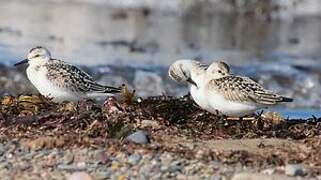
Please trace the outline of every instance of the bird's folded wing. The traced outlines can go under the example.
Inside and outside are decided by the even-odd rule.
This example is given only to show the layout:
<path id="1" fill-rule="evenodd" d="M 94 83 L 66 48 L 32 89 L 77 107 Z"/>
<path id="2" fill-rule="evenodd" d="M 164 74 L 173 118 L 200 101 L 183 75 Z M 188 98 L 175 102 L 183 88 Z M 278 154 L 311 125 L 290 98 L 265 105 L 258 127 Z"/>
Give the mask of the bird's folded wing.
<path id="1" fill-rule="evenodd" d="M 250 103 L 257 103 L 266 105 L 270 105 L 275 104 L 282 101 L 283 97 L 276 94 L 271 91 L 265 89 L 259 84 L 249 78 L 238 76 L 227 76 L 218 79 L 214 79 L 209 82 L 208 86 L 209 90 L 214 91 L 216 91 L 223 95 L 227 100 L 235 102 Z"/>
<path id="2" fill-rule="evenodd" d="M 109 90 L 115 91 L 119 91 L 121 89 L 117 88 L 109 87 L 101 85 L 95 82 L 91 76 L 85 72 L 74 66 L 73 65 L 56 60 L 46 66 L 48 66 L 48 78 L 53 82 L 60 87 L 71 89 L 75 91 L 82 92 L 107 92 L 107 94 Z"/>

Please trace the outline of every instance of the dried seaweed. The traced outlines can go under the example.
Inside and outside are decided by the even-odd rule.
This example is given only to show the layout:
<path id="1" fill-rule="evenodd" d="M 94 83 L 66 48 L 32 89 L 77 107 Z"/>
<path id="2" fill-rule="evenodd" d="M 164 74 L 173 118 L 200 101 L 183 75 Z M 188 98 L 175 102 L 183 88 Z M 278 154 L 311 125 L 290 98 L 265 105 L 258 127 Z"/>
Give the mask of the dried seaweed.
<path id="1" fill-rule="evenodd" d="M 145 99 L 133 100 L 133 95 L 128 95 L 127 89 L 127 100 L 120 103 L 113 96 L 107 99 L 104 105 L 100 105 L 91 100 L 84 100 L 77 103 L 70 102 L 66 102 L 59 104 L 51 102 L 50 100 L 40 96 L 20 96 L 18 97 L 6 96 L 1 99 L 0 125 L 3 131 L 14 136 L 20 131 L 11 131 L 14 129 L 22 131 L 26 130 L 33 135 L 38 133 L 42 135 L 51 134 L 63 134 L 70 131 L 70 134 L 81 136 L 85 136 L 111 138 L 115 136 L 115 131 L 121 131 L 122 128 L 143 128 L 142 122 L 145 120 L 157 122 L 158 127 L 154 127 L 154 129 L 147 129 L 150 127 L 143 127 L 148 131 L 154 131 L 154 134 L 166 133 L 167 134 L 178 134 L 190 137 L 196 137 L 208 139 L 237 138 L 247 138 L 270 137 L 300 139 L 320 135 L 321 126 L 320 119 L 313 118 L 306 120 L 276 120 L 272 118 L 266 118 L 249 121 L 230 121 L 222 119 L 222 117 L 208 113 L 198 108 L 189 97 L 176 98 L 163 96 L 156 97 L 152 97 Z M 29 133 L 25 133 L 23 137 L 29 137 Z"/>
<path id="2" fill-rule="evenodd" d="M 263 115 L 252 121 L 229 121 L 219 116 L 208 113 L 198 108 L 188 96 L 179 98 L 163 96 L 152 97 L 144 99 L 140 98 L 134 99 L 134 93 L 127 90 L 122 100 L 118 101 L 113 97 L 107 98 L 104 104 L 100 105 L 91 100 L 84 100 L 77 103 L 70 102 L 54 103 L 49 99 L 39 96 L 21 96 L 17 97 L 7 96 L 0 99 L 0 134 L 2 138 L 15 138 L 22 139 L 26 142 L 26 146 L 33 149 L 48 147 L 89 146 L 104 146 L 128 152 L 134 147 L 139 146 L 123 140 L 130 133 L 136 129 L 142 129 L 149 133 L 152 143 L 148 146 L 144 146 L 147 150 L 160 152 L 165 151 L 172 152 L 188 158 L 196 157 L 194 150 L 179 146 L 169 146 L 166 137 L 182 137 L 199 141 L 222 139 L 265 138 L 272 138 L 291 139 L 301 142 L 309 147 L 309 152 L 301 149 L 278 149 L 268 152 L 264 151 L 267 147 L 261 144 L 262 153 L 251 154 L 245 151 L 232 151 L 228 153 L 208 150 L 203 160 L 218 160 L 227 164 L 240 163 L 247 166 L 258 166 L 283 165 L 289 162 L 313 162 L 313 171 L 318 172 L 321 168 L 321 159 L 318 151 L 321 147 L 321 118 L 312 117 L 306 120 L 286 120 L 274 113 Z"/>

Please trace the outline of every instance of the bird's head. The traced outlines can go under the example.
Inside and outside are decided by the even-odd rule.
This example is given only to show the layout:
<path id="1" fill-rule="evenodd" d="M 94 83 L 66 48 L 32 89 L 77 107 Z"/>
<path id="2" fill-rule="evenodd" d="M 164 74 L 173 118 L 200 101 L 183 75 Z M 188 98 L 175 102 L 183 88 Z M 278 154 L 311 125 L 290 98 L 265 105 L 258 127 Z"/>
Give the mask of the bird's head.
<path id="1" fill-rule="evenodd" d="M 227 76 L 230 74 L 230 69 L 228 65 L 225 62 L 221 61 L 217 61 L 219 62 L 214 62 L 208 67 L 206 71 L 207 73 L 207 74 L 216 79 L 219 78 Z"/>
<path id="2" fill-rule="evenodd" d="M 49 51 L 46 48 L 38 46 L 39 47 L 32 48 L 29 52 L 26 59 L 23 60 L 15 64 L 15 66 L 16 66 L 27 63 L 32 66 L 33 65 L 38 65 L 42 64 L 51 59 L 51 55 Z"/>
<path id="3" fill-rule="evenodd" d="M 192 60 L 187 60 L 183 59 L 185 60 L 178 60 L 173 63 L 169 68 L 168 73 L 170 78 L 175 81 L 178 82 L 186 82 L 197 87 L 198 87 L 196 82 L 194 81 L 193 76 L 199 74 L 197 73 L 201 73 L 204 69 L 198 61 Z"/>

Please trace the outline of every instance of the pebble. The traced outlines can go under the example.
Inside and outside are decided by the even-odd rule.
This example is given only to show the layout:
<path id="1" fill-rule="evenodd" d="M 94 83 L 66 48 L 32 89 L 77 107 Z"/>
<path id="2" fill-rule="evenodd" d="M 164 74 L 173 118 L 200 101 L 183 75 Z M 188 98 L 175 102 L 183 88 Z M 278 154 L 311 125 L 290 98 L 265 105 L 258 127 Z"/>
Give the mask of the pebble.
<path id="1" fill-rule="evenodd" d="M 18 144 L 17 148 L 11 152 L 12 156 L 8 159 L 8 153 L 4 150 L 4 155 L 0 156 L 0 174 L 4 177 L 9 176 L 13 169 L 17 172 L 16 179 L 30 179 L 32 176 L 35 179 L 48 179 L 87 180 L 98 179 L 96 180 L 117 179 L 171 179 L 194 179 L 217 180 L 224 180 L 232 178 L 232 180 L 252 180 L 256 179 L 267 180 L 277 179 L 294 180 L 299 177 L 291 177 L 307 174 L 307 179 L 309 174 L 305 171 L 304 166 L 297 164 L 291 164 L 284 166 L 279 170 L 275 168 L 260 170 L 260 173 L 255 173 L 242 169 L 241 165 L 234 164 L 230 166 L 225 165 L 220 162 L 215 160 L 207 162 L 201 161 L 196 158 L 192 160 L 181 157 L 169 152 L 155 153 L 143 150 L 134 150 L 126 153 L 118 151 L 110 153 L 108 149 L 102 148 L 77 148 L 70 150 L 45 149 L 40 151 L 21 151 Z M 59 163 L 49 163 L 52 166 L 48 166 L 48 159 Z M 278 174 L 282 169 L 288 175 L 282 174 Z M 6 146 L 3 147 L 6 151 Z"/>
<path id="2" fill-rule="evenodd" d="M 263 174 L 272 175 L 275 171 L 275 169 L 269 168 L 271 169 L 266 169 L 262 171 Z"/>
<path id="3" fill-rule="evenodd" d="M 73 153 L 69 152 L 68 152 L 64 155 L 63 160 L 63 164 L 67 164 L 66 165 L 70 164 L 74 161 L 74 157 Z"/>
<path id="4" fill-rule="evenodd" d="M 141 155 L 137 153 L 135 153 L 129 156 L 127 161 L 130 165 L 134 165 L 138 164 L 141 159 Z"/>
<path id="5" fill-rule="evenodd" d="M 112 176 L 112 171 L 109 169 L 105 170 L 107 171 L 101 172 L 96 173 L 95 178 L 95 179 L 100 180 L 104 180 L 110 178 L 111 174 Z"/>
<path id="6" fill-rule="evenodd" d="M 205 152 L 202 150 L 198 150 L 196 153 L 195 157 L 198 159 L 202 159 L 205 155 Z"/>
<path id="7" fill-rule="evenodd" d="M 297 179 L 293 177 L 289 177 L 285 175 L 281 175 L 277 174 L 270 175 L 259 173 L 255 173 L 243 172 L 241 173 L 237 173 L 230 179 L 233 180 L 280 180 L 295 180 Z"/>
<path id="8" fill-rule="evenodd" d="M 4 163 L 0 163 L 0 170 L 3 169 L 12 169 L 13 168 L 13 164 L 10 162 L 2 162 Z"/>
<path id="9" fill-rule="evenodd" d="M 19 162 L 19 169 L 23 171 L 29 169 L 31 167 L 30 163 L 25 162 L 21 162 L 20 164 Z"/>
<path id="10" fill-rule="evenodd" d="M 151 173 L 151 169 L 150 165 L 146 164 L 142 166 L 139 171 L 140 177 L 140 179 L 146 178 L 149 179 L 149 177 L 153 174 Z"/>
<path id="11" fill-rule="evenodd" d="M 222 180 L 223 179 L 222 176 L 216 175 L 212 175 L 210 179 L 211 180 Z"/>
<path id="12" fill-rule="evenodd" d="M 94 156 L 96 157 L 94 157 L 98 162 L 99 163 L 104 164 L 108 162 L 109 158 L 105 151 L 101 150 L 100 150 L 96 151 L 96 152 Z"/>
<path id="13" fill-rule="evenodd" d="M 67 165 L 61 164 L 56 167 L 60 170 L 78 171 L 83 170 L 87 169 L 86 168 L 86 164 L 84 167 L 83 164 L 71 165 Z"/>
<path id="14" fill-rule="evenodd" d="M 187 176 L 183 174 L 178 174 L 176 177 L 177 180 L 188 180 L 188 176 Z"/>
<path id="15" fill-rule="evenodd" d="M 304 176 L 305 173 L 304 170 L 303 166 L 299 164 L 287 164 L 285 168 L 285 174 L 289 176 Z"/>
<path id="16" fill-rule="evenodd" d="M 182 163 L 179 161 L 175 161 L 170 164 L 172 165 L 170 165 L 168 170 L 172 173 L 174 173 L 178 171 L 181 171 L 182 167 Z"/>
<path id="17" fill-rule="evenodd" d="M 141 127 L 145 128 L 146 127 L 150 127 L 155 128 L 155 129 L 159 127 L 159 123 L 157 121 L 149 120 L 145 120 L 141 121 Z"/>
<path id="18" fill-rule="evenodd" d="M 222 163 L 221 163 L 218 161 L 211 161 L 211 165 L 213 169 L 220 169 L 221 166 L 222 168 Z"/>
<path id="19" fill-rule="evenodd" d="M 88 173 L 84 172 L 75 172 L 73 173 L 69 176 L 68 176 L 67 180 L 93 180 L 93 179 Z"/>
<path id="20" fill-rule="evenodd" d="M 76 164 L 79 169 L 85 169 L 86 167 L 86 162 L 79 162 Z"/>
<path id="21" fill-rule="evenodd" d="M 135 143 L 141 144 L 145 144 L 149 143 L 149 139 L 146 132 L 140 130 L 138 131 L 137 131 L 128 136 L 126 139 Z"/>
<path id="22" fill-rule="evenodd" d="M 0 144 L 0 156 L 2 156 L 4 154 L 5 150 L 5 148 L 3 144 Z"/>
<path id="23" fill-rule="evenodd" d="M 168 171 L 169 167 L 165 165 L 164 165 L 160 167 L 160 171 L 163 172 L 164 172 Z"/>

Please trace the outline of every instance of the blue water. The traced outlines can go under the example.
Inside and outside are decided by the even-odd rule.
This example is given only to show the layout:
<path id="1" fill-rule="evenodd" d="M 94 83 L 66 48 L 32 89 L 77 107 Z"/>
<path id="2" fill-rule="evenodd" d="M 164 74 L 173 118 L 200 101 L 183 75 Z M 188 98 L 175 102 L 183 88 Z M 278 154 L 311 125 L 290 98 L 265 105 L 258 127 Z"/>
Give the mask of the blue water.
<path id="1" fill-rule="evenodd" d="M 305 109 L 301 108 L 303 109 L 273 109 L 273 111 L 276 111 L 282 114 L 282 118 L 283 116 L 286 120 L 289 116 L 289 119 L 303 119 L 312 118 L 314 116 L 318 118 L 321 117 L 321 110 L 319 109 Z"/>

